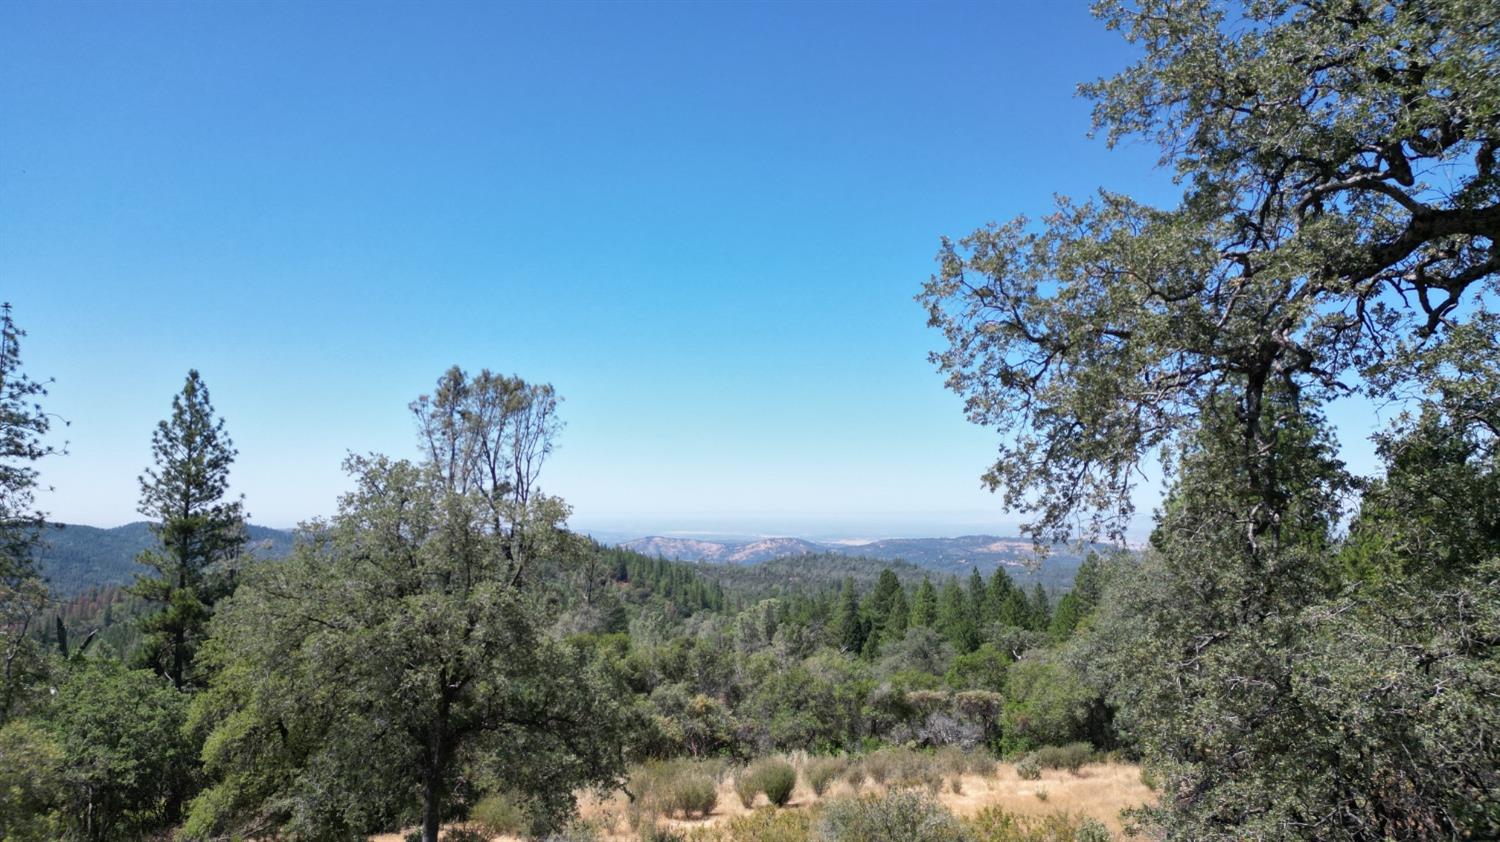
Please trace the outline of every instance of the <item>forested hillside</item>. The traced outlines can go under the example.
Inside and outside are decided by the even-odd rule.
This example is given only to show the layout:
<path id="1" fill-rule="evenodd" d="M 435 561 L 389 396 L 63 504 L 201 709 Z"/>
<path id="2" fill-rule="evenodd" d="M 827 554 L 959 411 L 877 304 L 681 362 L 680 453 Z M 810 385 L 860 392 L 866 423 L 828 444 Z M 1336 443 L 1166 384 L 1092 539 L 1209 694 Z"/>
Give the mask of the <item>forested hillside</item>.
<path id="1" fill-rule="evenodd" d="M 108 529 L 73 524 L 49 526 L 42 535 L 36 557 L 39 570 L 52 592 L 59 597 L 70 597 L 91 588 L 129 584 L 146 569 L 136 561 L 141 552 L 157 547 L 157 541 L 147 522 L 136 522 Z M 282 558 L 291 551 L 293 532 L 248 524 L 246 552 L 260 558 Z"/>

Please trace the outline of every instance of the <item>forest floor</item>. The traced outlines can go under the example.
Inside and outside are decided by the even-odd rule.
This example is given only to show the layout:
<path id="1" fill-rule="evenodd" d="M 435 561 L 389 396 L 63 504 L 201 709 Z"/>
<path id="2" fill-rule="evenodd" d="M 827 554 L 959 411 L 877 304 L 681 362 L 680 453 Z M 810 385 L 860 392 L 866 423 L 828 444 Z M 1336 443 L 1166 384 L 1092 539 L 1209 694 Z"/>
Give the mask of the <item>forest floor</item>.
<path id="1" fill-rule="evenodd" d="M 1139 766 L 1120 763 L 1088 764 L 1075 773 L 1057 769 L 1047 769 L 1038 780 L 1021 780 L 1012 764 L 1000 763 L 993 776 L 963 775 L 959 792 L 953 793 L 949 777 L 936 799 L 958 816 L 969 817 L 992 805 L 1019 815 L 1034 816 L 1061 813 L 1093 817 L 1104 823 L 1117 836 L 1122 833 L 1121 811 L 1155 801 L 1155 796 L 1141 781 Z M 638 838 L 630 829 L 629 801 L 622 792 L 603 798 L 588 795 L 580 800 L 580 816 L 605 832 L 600 838 L 609 842 L 631 842 Z M 661 824 L 683 829 L 713 826 L 749 812 L 734 793 L 732 778 L 727 777 L 720 785 L 717 808 L 705 818 L 688 820 L 663 820 Z M 848 784 L 839 781 L 820 799 L 800 780 L 786 809 L 805 809 L 822 801 L 848 797 L 854 794 Z M 372 837 L 370 842 L 401 842 L 403 837 L 396 833 Z M 859 789 L 861 793 L 881 792 L 884 788 L 868 783 Z M 508 842 L 512 837 L 495 837 L 495 842 Z M 756 806 L 765 806 L 764 796 L 760 796 Z"/>

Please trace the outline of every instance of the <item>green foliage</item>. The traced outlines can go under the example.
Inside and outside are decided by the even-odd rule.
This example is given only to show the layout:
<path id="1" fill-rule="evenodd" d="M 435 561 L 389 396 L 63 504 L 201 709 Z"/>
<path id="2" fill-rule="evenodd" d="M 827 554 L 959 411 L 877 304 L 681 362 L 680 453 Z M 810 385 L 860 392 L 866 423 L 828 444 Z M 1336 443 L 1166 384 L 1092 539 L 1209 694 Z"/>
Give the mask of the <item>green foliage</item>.
<path id="1" fill-rule="evenodd" d="M 39 723 L 19 718 L 0 727 L 0 838 L 9 842 L 46 842 L 59 838 L 61 830 L 60 808 L 65 757 L 61 746 Z"/>
<path id="2" fill-rule="evenodd" d="M 972 842 L 1108 842 L 1113 838 L 1104 824 L 1090 817 L 1076 817 L 1063 813 L 1052 813 L 1042 816 L 1023 816 L 1006 811 L 996 805 L 985 808 L 964 823 Z"/>
<path id="3" fill-rule="evenodd" d="M 678 760 L 650 762 L 636 769 L 630 777 L 630 787 L 636 798 L 635 809 L 649 816 L 661 815 L 689 817 L 707 816 L 717 806 L 718 792 L 718 777 L 722 767 L 717 764 Z"/>
<path id="4" fill-rule="evenodd" d="M 470 809 L 469 819 L 492 835 L 520 835 L 528 831 L 530 822 L 521 804 L 504 792 L 496 792 L 485 796 Z"/>
<path id="5" fill-rule="evenodd" d="M 136 560 L 156 572 L 139 580 L 132 592 L 159 607 L 141 623 L 146 636 L 139 654 L 139 662 L 169 677 L 178 689 L 201 683 L 192 663 L 204 638 L 213 604 L 233 586 L 234 564 L 247 540 L 242 503 L 225 500 L 229 486 L 229 469 L 236 455 L 221 418 L 216 418 L 208 390 L 196 370 L 190 370 L 181 393 L 173 397 L 172 417 L 159 423 L 151 441 L 155 467 L 147 468 L 140 478 L 140 512 L 150 519 L 161 549 L 144 551 Z"/>
<path id="6" fill-rule="evenodd" d="M 808 812 L 762 808 L 750 814 L 733 818 L 729 821 L 725 830 L 715 836 L 716 842 L 807 842 L 811 829 L 811 820 Z"/>
<path id="7" fill-rule="evenodd" d="M 1004 747 L 1007 752 L 1023 751 L 1040 746 L 1068 744 L 1083 735 L 1090 704 L 1096 693 L 1085 685 L 1062 662 L 1046 657 L 1026 657 L 1010 666 L 1001 723 Z"/>
<path id="8" fill-rule="evenodd" d="M 1043 746 L 1035 750 L 1027 756 L 1043 769 L 1062 769 L 1075 773 L 1093 759 L 1094 751 L 1092 746 L 1083 742 L 1076 742 L 1060 746 Z"/>
<path id="9" fill-rule="evenodd" d="M 847 759 L 839 757 L 814 757 L 809 760 L 804 768 L 803 773 L 810 787 L 819 798 L 825 795 L 832 783 L 846 772 Z"/>
<path id="10" fill-rule="evenodd" d="M 967 842 L 962 825 L 949 812 L 930 798 L 908 790 L 898 790 L 878 796 L 872 795 L 830 802 L 823 810 L 815 824 L 813 838 L 825 842 Z"/>
<path id="11" fill-rule="evenodd" d="M 1042 773 L 1042 766 L 1035 753 L 1028 753 L 1020 758 L 1015 765 L 1017 776 L 1023 780 L 1036 780 L 1040 778 Z"/>
<path id="12" fill-rule="evenodd" d="M 5 669 L 0 674 L 0 725 L 4 725 L 27 702 L 28 691 L 34 689 L 45 670 L 42 649 L 29 635 L 30 628 L 39 624 L 46 602 L 46 589 L 35 570 L 34 555 L 46 517 L 34 503 L 39 474 L 35 464 L 58 450 L 44 440 L 54 419 L 40 404 L 47 393 L 47 383 L 31 379 L 22 368 L 20 344 L 25 334 L 12 320 L 11 304 L 0 304 L 0 655 Z"/>
<path id="13" fill-rule="evenodd" d="M 67 839 L 108 840 L 143 835 L 169 827 L 177 820 L 171 809 L 191 783 L 193 748 L 183 730 L 189 701 L 164 678 L 145 670 L 131 670 L 111 661 L 86 661 L 71 667 L 46 716 L 46 725 L 64 760 L 58 776 L 62 832 Z"/>
<path id="14" fill-rule="evenodd" d="M 783 760 L 775 758 L 763 758 L 750 765 L 736 777 L 736 791 L 745 807 L 750 807 L 756 794 L 765 794 L 771 804 L 778 807 L 784 806 L 789 801 L 797 779 L 795 767 Z"/>
<path id="15" fill-rule="evenodd" d="M 440 381 L 436 399 L 417 403 L 424 437 L 441 454 L 448 440 L 474 461 L 415 464 L 378 457 L 352 457 L 346 462 L 355 483 L 332 522 L 312 525 L 291 558 L 253 570 L 215 617 L 209 657 L 218 669 L 214 683 L 195 703 L 193 727 L 209 734 L 202 756 L 215 783 L 194 802 L 187 835 L 206 836 L 266 826 L 284 835 L 335 838 L 363 834 L 420 811 L 424 836 L 432 842 L 460 780 L 506 790 L 524 803 L 536 831 L 559 827 L 572 814 L 576 789 L 621 781 L 625 735 L 635 730 L 628 705 L 591 653 L 548 637 L 534 570 L 567 556 L 573 545 L 557 529 L 562 503 L 529 490 L 535 474 L 517 477 L 512 470 L 533 471 L 549 445 L 550 394 L 483 373 L 472 380 L 452 371 Z M 478 441 L 515 443 L 521 450 L 496 453 Z M 491 476 L 512 477 L 492 487 Z"/>

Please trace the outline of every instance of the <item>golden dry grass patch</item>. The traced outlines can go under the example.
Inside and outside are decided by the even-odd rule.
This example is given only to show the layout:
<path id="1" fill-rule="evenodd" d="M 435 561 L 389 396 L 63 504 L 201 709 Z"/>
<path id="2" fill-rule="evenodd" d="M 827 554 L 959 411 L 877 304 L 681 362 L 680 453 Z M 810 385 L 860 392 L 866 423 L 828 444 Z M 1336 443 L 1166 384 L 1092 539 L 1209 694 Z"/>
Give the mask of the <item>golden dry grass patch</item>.
<path id="1" fill-rule="evenodd" d="M 1017 775 L 1013 764 L 999 763 L 993 776 L 962 775 L 960 793 L 953 793 L 948 776 L 936 799 L 956 815 L 967 818 L 992 805 L 1019 815 L 1036 816 L 1065 812 L 1092 817 L 1104 823 L 1116 836 L 1122 832 L 1120 811 L 1155 802 L 1155 794 L 1141 782 L 1140 767 L 1123 763 L 1090 763 L 1075 773 L 1057 769 L 1046 769 L 1038 780 L 1023 780 Z M 601 842 L 634 842 L 638 838 L 632 829 L 629 797 L 616 792 L 603 797 L 590 793 L 579 798 L 580 817 L 600 830 Z M 743 807 L 733 789 L 733 775 L 726 775 L 719 785 L 719 802 L 710 814 L 700 819 L 660 819 L 661 825 L 684 829 L 713 826 L 754 811 Z M 811 805 L 857 794 L 846 781 L 836 781 L 822 799 L 817 798 L 799 772 L 799 779 L 790 803 L 784 809 L 803 809 Z M 369 842 L 403 842 L 403 834 L 383 834 L 371 837 Z M 858 793 L 883 792 L 889 788 L 866 783 Z M 519 842 L 514 837 L 496 836 L 492 842 Z M 765 796 L 758 796 L 755 807 L 765 807 Z M 1046 792 L 1045 801 L 1037 796 L 1038 790 Z"/>

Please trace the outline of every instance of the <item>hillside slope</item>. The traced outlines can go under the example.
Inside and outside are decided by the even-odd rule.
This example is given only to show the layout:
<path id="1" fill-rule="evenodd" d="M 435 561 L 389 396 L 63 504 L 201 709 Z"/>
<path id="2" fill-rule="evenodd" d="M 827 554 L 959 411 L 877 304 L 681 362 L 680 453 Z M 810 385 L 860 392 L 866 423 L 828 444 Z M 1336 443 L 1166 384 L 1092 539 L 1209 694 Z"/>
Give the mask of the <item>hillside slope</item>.
<path id="1" fill-rule="evenodd" d="M 146 569 L 134 561 L 138 554 L 157 545 L 147 522 L 136 522 L 109 529 L 71 524 L 49 528 L 43 535 L 43 545 L 37 553 L 39 568 L 54 596 L 65 599 L 95 586 L 127 584 Z M 287 555 L 292 548 L 294 532 L 252 525 L 248 527 L 250 541 L 246 551 L 263 558 L 278 558 Z"/>

